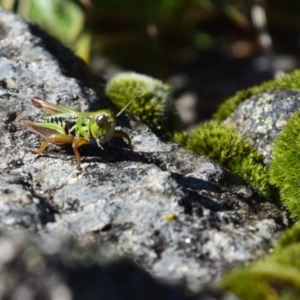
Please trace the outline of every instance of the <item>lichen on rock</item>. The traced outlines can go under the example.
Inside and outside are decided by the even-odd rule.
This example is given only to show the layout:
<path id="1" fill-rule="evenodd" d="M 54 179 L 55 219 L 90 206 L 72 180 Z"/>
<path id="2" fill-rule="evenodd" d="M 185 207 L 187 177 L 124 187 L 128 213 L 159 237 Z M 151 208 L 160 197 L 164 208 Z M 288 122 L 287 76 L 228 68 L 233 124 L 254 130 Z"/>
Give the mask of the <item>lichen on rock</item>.
<path id="1" fill-rule="evenodd" d="M 254 96 L 263 92 L 269 91 L 280 90 L 292 91 L 296 91 L 300 89 L 300 70 L 296 70 L 283 76 L 263 83 L 257 86 L 252 87 L 238 92 L 232 97 L 228 99 L 222 104 L 214 115 L 214 119 L 220 122 L 228 118 L 235 110 L 238 105 L 244 101 Z"/>

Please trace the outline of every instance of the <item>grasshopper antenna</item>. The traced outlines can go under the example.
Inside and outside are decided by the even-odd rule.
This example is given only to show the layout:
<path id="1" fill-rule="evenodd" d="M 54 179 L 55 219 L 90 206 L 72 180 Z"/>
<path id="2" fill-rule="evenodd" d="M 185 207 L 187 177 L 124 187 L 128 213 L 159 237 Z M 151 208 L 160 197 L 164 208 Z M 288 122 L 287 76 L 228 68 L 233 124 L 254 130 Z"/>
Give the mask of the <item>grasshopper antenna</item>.
<path id="1" fill-rule="evenodd" d="M 117 117 L 119 117 L 132 103 L 141 93 L 141 91 L 138 91 L 138 92 L 125 106 L 121 109 L 116 116 Z"/>

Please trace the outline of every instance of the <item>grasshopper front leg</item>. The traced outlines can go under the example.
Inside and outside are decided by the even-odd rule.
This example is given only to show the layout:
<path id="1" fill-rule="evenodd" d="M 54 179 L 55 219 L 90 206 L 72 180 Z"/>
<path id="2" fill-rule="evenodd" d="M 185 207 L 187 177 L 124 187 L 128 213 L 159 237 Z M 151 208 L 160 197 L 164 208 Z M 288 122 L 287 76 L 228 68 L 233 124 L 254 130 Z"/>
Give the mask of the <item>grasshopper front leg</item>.
<path id="1" fill-rule="evenodd" d="M 72 144 L 73 149 L 74 151 L 77 162 L 77 168 L 78 170 L 82 169 L 80 167 L 81 163 L 81 159 L 78 149 L 80 147 L 83 145 L 89 144 L 91 142 L 87 139 L 83 138 L 77 138 Z"/>
<path id="2" fill-rule="evenodd" d="M 122 130 L 115 130 L 113 134 L 114 137 L 125 138 L 127 140 L 129 149 L 130 149 L 131 154 L 135 153 L 133 152 L 133 148 L 132 145 L 131 140 L 128 134 Z"/>

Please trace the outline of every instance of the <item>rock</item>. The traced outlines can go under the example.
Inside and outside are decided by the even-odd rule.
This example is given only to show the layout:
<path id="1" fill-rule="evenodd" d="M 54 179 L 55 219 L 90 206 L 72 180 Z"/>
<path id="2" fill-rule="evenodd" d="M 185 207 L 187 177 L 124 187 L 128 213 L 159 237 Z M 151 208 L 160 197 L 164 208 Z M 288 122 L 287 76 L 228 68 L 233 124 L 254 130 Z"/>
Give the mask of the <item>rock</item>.
<path id="1" fill-rule="evenodd" d="M 178 288 L 159 283 L 147 273 L 128 260 L 120 259 L 113 262 L 107 262 L 105 255 L 95 248 L 83 248 L 69 241 L 60 241 L 34 240 L 26 235 L 14 234 L 8 236 L 0 233 L 1 258 L 0 262 L 1 274 L 0 279 L 1 289 L 0 298 L 21 300 L 28 299 L 55 299 L 74 300 L 85 299 L 89 300 L 104 299 L 156 299 L 160 300 L 170 299 L 187 300 L 208 299 L 212 296 L 216 299 L 221 299 L 221 292 L 204 291 L 198 296 L 189 296 Z M 97 251 L 97 261 L 93 261 Z"/>
<path id="2" fill-rule="evenodd" d="M 116 257 L 129 259 L 139 265 L 142 271 L 134 266 L 134 272 L 146 277 L 154 285 L 159 284 L 144 273 L 148 272 L 155 278 L 169 284 L 182 284 L 190 291 L 199 293 L 205 284 L 216 282 L 224 272 L 238 264 L 254 260 L 266 254 L 275 242 L 281 232 L 288 224 L 286 213 L 274 205 L 262 202 L 262 198 L 258 191 L 230 172 L 206 157 L 201 157 L 174 144 L 161 142 L 145 125 L 130 120 L 131 128 L 125 129 L 132 138 L 135 155 L 130 154 L 125 141 L 113 139 L 102 151 L 94 145 L 82 147 L 82 171 L 77 171 L 74 154 L 71 149 L 52 146 L 38 157 L 23 150 L 28 149 L 37 149 L 42 141 L 38 136 L 18 129 L 13 125 L 14 119 L 25 110 L 30 110 L 31 97 L 38 96 L 51 102 L 86 109 L 106 107 L 107 102 L 103 96 L 103 79 L 99 78 L 96 86 L 96 77 L 88 73 L 83 63 L 68 50 L 33 25 L 0 8 L 0 114 L 3 120 L 0 130 L 1 135 L 0 160 L 1 206 L 0 204 L 1 227 L 3 231 L 26 231 L 50 245 L 54 245 L 57 240 L 67 240 L 71 236 L 85 244 L 92 244 L 107 256 L 107 262 L 114 263 Z M 58 278 L 62 278 L 61 292 L 66 294 L 65 299 L 71 299 L 63 282 L 69 282 L 72 290 L 76 291 L 78 280 L 68 281 L 73 269 L 77 279 L 92 276 L 97 268 L 94 264 L 88 271 L 76 267 L 66 270 L 63 258 L 58 257 L 53 263 L 63 265 L 63 269 L 57 269 Z M 126 267 L 117 269 L 122 275 L 131 271 Z M 12 286 L 22 287 L 22 281 L 13 280 Z M 36 117 L 41 113 L 33 108 L 30 115 Z M 161 294 L 154 299 L 168 299 L 167 294 Z M 110 268 L 104 270 L 102 275 L 110 277 Z M 43 262 L 43 268 L 52 268 L 51 264 Z M 117 295 L 114 299 L 125 299 L 120 290 L 121 295 Z M 126 118 L 122 118 L 120 124 L 126 125 Z M 148 291 L 145 287 L 142 291 L 146 296 Z M 96 294 L 102 291 L 91 289 Z M 84 296 L 75 299 L 89 299 Z M 112 289 L 122 288 L 111 285 Z"/>
<path id="3" fill-rule="evenodd" d="M 264 157 L 264 163 L 269 164 L 272 158 L 272 144 L 273 140 L 282 129 L 286 123 L 287 119 L 300 108 L 300 94 L 298 91 L 284 90 L 276 90 L 272 91 L 267 91 L 251 97 L 240 104 L 235 111 L 224 123 L 235 125 L 234 126 L 243 136 L 247 138 L 250 142 Z"/>
<path id="4" fill-rule="evenodd" d="M 19 176 L 11 176 L 3 177 L 0 178 L 0 197 L 1 201 L 0 206 L 0 229 L 5 230 L 17 230 L 20 228 L 29 230 L 32 232 L 36 232 L 41 229 L 44 224 L 45 224 L 54 220 L 50 213 L 51 207 L 41 198 L 33 193 L 32 190 L 26 189 L 27 184 Z"/>

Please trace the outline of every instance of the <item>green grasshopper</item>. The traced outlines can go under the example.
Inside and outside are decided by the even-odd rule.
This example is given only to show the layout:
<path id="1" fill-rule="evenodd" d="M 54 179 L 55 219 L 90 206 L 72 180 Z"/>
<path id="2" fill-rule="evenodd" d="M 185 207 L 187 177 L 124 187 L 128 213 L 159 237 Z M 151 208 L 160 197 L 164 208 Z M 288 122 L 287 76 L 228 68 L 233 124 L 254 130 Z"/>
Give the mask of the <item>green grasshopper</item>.
<path id="1" fill-rule="evenodd" d="M 34 122 L 25 118 L 20 118 L 17 122 L 21 127 L 23 129 L 37 134 L 45 138 L 40 147 L 37 151 L 28 150 L 32 153 L 37 154 L 42 153 L 50 143 L 59 145 L 72 144 L 77 162 L 77 169 L 80 169 L 81 161 L 81 157 L 79 153 L 78 148 L 84 145 L 89 144 L 95 140 L 98 146 L 102 149 L 102 145 L 114 137 L 126 138 L 130 151 L 133 152 L 131 140 L 127 133 L 121 130 L 115 129 L 116 125 L 116 118 L 134 101 L 137 95 L 115 116 L 112 110 L 100 110 L 93 112 L 81 112 L 71 108 L 59 105 L 49 103 L 37 97 L 32 99 L 32 104 L 36 107 L 50 114 L 43 117 L 43 120 L 39 122 Z"/>

